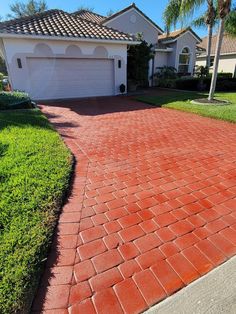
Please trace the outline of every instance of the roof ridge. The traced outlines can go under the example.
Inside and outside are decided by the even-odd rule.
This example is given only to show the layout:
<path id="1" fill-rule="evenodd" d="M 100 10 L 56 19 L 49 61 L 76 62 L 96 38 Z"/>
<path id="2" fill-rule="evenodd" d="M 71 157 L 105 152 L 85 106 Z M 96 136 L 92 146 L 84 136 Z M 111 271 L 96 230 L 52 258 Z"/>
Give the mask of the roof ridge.
<path id="1" fill-rule="evenodd" d="M 74 15 L 79 14 L 77 13 L 84 12 L 91 13 L 100 17 L 105 18 L 107 17 L 105 16 L 104 16 L 98 13 L 92 11 L 90 10 L 83 9 L 76 11 L 70 14 Z"/>
<path id="2" fill-rule="evenodd" d="M 60 12 L 66 14 L 70 14 L 62 10 L 58 9 L 51 9 L 42 12 L 36 13 L 32 15 L 24 16 L 8 20 L 0 22 L 0 25 L 5 25 L 10 24 L 14 22 L 21 22 L 25 21 L 30 20 L 33 18 L 39 18 L 45 15 L 46 16 L 54 12 Z"/>
<path id="3" fill-rule="evenodd" d="M 106 26 L 102 24 L 95 22 L 79 17 L 75 16 L 76 19 L 81 20 L 84 22 L 89 23 L 87 24 L 92 24 L 92 25 L 107 29 L 112 30 L 114 32 L 124 35 L 129 36 L 131 38 L 135 39 L 135 36 L 129 34 L 118 30 L 111 27 Z"/>
<path id="4" fill-rule="evenodd" d="M 112 19 L 114 15 L 115 16 L 118 15 L 122 12 L 128 10 L 133 7 L 137 8 L 135 4 L 136 3 L 132 3 L 132 4 L 116 12 L 111 15 L 106 17 L 106 19 L 102 22 L 106 22 L 108 20 Z"/>

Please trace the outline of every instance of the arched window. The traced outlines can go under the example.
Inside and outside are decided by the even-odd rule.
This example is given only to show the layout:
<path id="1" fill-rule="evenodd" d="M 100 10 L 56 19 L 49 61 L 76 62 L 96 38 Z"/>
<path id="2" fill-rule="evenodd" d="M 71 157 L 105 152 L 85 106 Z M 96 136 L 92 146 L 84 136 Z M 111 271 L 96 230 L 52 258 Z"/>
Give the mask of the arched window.
<path id="1" fill-rule="evenodd" d="M 189 48 L 185 47 L 179 55 L 179 61 L 178 72 L 181 73 L 188 73 L 189 71 L 190 57 L 190 53 Z"/>

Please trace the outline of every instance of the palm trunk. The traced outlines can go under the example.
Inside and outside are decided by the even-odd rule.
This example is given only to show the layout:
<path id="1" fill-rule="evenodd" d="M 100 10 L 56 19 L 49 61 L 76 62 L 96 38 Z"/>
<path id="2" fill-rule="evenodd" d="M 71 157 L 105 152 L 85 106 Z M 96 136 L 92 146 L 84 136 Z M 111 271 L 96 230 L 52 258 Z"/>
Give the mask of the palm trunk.
<path id="1" fill-rule="evenodd" d="M 220 19 L 220 23 L 218 33 L 216 49 L 215 54 L 214 64 L 210 90 L 208 98 L 208 100 L 212 100 L 215 92 L 217 78 L 219 61 L 220 57 L 220 54 L 222 43 L 224 31 L 225 19 Z"/>
<path id="2" fill-rule="evenodd" d="M 208 31 L 207 46 L 207 52 L 206 61 L 206 65 L 208 69 L 210 68 L 211 52 L 212 37 L 213 29 L 212 24 L 209 24 L 208 27 Z"/>

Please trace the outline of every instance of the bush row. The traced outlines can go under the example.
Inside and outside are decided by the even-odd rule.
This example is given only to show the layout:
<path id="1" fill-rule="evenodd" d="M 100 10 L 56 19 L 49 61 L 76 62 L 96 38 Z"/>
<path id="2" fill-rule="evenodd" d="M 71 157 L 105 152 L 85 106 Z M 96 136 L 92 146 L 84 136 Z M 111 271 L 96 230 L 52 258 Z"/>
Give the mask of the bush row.
<path id="1" fill-rule="evenodd" d="M 207 78 L 183 78 L 172 80 L 174 79 L 160 79 L 158 82 L 158 86 L 168 88 L 174 88 L 183 90 L 200 91 L 205 91 L 209 90 L 211 82 L 211 78 L 209 77 Z M 220 77 L 217 79 L 216 90 L 219 91 L 236 91 L 236 78 L 224 78 Z"/>
<path id="2" fill-rule="evenodd" d="M 0 110 L 13 109 L 19 109 L 23 108 L 25 109 L 29 108 L 32 108 L 31 101 L 31 100 L 28 95 L 28 94 L 21 92 L 0 92 Z"/>

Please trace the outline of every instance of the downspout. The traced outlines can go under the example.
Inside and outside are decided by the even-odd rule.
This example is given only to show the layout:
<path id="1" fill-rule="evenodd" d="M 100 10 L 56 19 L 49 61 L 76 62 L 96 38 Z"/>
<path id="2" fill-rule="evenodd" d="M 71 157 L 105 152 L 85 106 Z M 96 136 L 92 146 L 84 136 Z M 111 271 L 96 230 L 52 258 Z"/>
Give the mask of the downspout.
<path id="1" fill-rule="evenodd" d="M 7 57 L 5 46 L 4 40 L 0 38 L 0 45 L 2 48 L 2 52 L 4 60 L 6 65 L 8 77 L 8 80 L 11 86 L 11 89 L 13 89 L 13 84 L 10 73 L 10 68 Z"/>
<path id="2" fill-rule="evenodd" d="M 154 54 L 152 58 L 152 74 L 151 87 L 155 86 L 154 85 L 154 68 L 155 54 Z"/>

